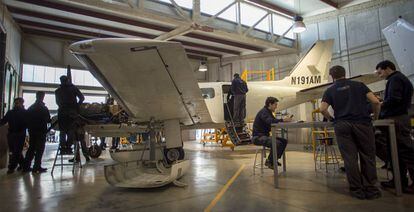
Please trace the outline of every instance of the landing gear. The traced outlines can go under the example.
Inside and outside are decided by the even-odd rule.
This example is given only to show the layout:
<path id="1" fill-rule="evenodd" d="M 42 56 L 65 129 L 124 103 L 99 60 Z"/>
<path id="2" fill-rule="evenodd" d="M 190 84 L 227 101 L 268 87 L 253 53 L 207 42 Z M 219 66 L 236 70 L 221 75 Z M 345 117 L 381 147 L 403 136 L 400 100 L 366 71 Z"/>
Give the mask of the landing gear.
<path id="1" fill-rule="evenodd" d="M 184 159 L 185 154 L 184 151 L 183 147 L 176 147 L 178 148 L 164 149 L 164 153 L 165 159 L 166 160 L 168 164 L 172 164 L 175 161 Z"/>
<path id="2" fill-rule="evenodd" d="M 102 151 L 101 147 L 100 146 L 96 144 L 92 144 L 89 148 L 88 150 L 89 152 L 89 156 L 93 158 L 97 158 L 101 155 Z"/>

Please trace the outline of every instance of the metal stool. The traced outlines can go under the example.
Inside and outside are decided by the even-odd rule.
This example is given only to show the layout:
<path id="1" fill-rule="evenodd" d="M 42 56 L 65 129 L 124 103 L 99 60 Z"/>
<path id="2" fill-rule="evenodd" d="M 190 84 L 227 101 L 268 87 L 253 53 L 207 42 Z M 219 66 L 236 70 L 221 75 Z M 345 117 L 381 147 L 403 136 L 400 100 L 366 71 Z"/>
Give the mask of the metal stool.
<path id="1" fill-rule="evenodd" d="M 333 137 L 325 137 L 321 138 L 317 138 L 316 140 L 320 141 L 320 142 L 319 146 L 315 149 L 317 150 L 315 161 L 315 170 L 316 168 L 316 164 L 319 158 L 319 163 L 320 167 L 323 162 L 325 162 L 325 168 L 327 173 L 328 171 L 328 165 L 331 164 L 335 166 L 336 165 L 337 165 L 339 169 L 339 162 L 338 157 L 336 153 L 336 151 L 333 145 Z"/>
<path id="2" fill-rule="evenodd" d="M 261 146 L 263 148 L 259 148 L 261 147 L 259 146 L 257 146 L 256 150 L 254 163 L 253 166 L 253 175 L 255 175 L 255 169 L 259 167 L 257 166 L 260 166 L 261 174 L 263 174 L 264 164 L 263 159 L 266 158 L 266 150 L 268 150 L 265 146 Z M 259 164 L 256 164 L 258 154 L 260 154 L 261 159 Z"/>

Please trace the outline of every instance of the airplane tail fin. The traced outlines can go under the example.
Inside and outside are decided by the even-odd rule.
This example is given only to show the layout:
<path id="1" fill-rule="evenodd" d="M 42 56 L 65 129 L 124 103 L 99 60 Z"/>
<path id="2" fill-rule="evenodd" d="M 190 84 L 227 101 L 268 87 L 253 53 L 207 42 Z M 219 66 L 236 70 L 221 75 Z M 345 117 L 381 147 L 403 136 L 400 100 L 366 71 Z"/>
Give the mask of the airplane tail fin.
<path id="1" fill-rule="evenodd" d="M 329 74 L 328 71 L 330 64 L 332 56 L 332 51 L 334 40 L 330 39 L 331 40 L 317 41 L 300 60 L 292 70 L 289 76 L 283 79 L 287 85 L 296 87 L 305 88 L 311 87 L 328 82 L 328 78 Z"/>

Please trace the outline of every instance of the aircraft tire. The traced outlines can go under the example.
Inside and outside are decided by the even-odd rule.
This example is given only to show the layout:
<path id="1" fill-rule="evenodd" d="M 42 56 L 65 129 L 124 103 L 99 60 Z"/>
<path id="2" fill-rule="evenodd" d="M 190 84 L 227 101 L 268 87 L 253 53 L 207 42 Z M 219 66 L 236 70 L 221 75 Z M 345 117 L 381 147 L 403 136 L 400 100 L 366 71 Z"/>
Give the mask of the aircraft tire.
<path id="1" fill-rule="evenodd" d="M 167 149 L 164 150 L 164 154 L 165 158 L 168 163 L 168 164 L 172 164 L 175 161 L 184 159 L 185 153 L 183 147 L 179 147 L 175 148 Z"/>
<path id="2" fill-rule="evenodd" d="M 102 151 L 101 147 L 96 144 L 94 144 L 90 146 L 88 150 L 89 152 L 89 156 L 92 158 L 97 158 L 101 155 Z"/>

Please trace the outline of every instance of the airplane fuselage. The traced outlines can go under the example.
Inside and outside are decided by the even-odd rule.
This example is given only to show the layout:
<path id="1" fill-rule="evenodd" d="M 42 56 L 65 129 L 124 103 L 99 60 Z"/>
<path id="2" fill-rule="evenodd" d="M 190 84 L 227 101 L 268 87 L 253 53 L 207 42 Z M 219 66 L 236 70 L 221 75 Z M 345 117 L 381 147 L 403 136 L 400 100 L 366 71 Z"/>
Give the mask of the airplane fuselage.
<path id="1" fill-rule="evenodd" d="M 277 111 L 280 111 L 304 102 L 309 101 L 309 97 L 299 97 L 295 94 L 303 88 L 281 85 L 283 81 L 266 81 L 264 82 L 249 82 L 247 83 L 249 91 L 246 95 L 246 121 L 250 122 L 250 121 L 254 120 L 256 113 L 265 105 L 265 99 L 270 96 L 278 98 L 279 100 Z M 204 99 L 213 122 L 216 123 L 224 123 L 224 112 L 225 108 L 224 103 L 227 103 L 227 92 L 226 92 L 231 84 L 230 82 L 211 82 L 207 83 L 200 83 L 198 84 L 202 92 Z"/>

